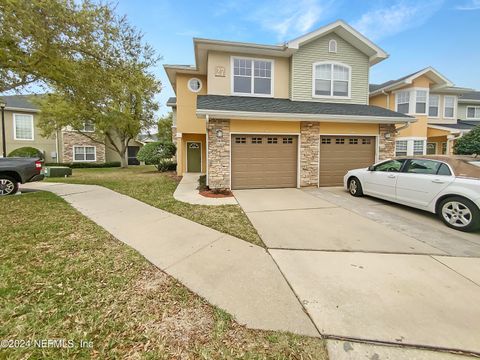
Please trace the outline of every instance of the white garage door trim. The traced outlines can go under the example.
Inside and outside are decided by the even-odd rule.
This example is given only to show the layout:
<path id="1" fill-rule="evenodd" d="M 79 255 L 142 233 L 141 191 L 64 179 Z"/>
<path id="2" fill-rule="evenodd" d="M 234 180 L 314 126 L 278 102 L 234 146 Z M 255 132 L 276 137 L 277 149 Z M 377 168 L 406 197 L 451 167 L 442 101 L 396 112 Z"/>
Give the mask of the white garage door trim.
<path id="1" fill-rule="evenodd" d="M 321 143 L 321 137 L 324 136 L 335 136 L 356 137 L 354 136 L 363 137 L 374 137 L 375 139 L 375 163 L 379 162 L 379 139 L 380 135 L 378 134 L 348 134 L 342 133 L 338 134 L 330 133 L 320 133 L 319 136 L 319 140 L 318 149 L 319 153 L 318 162 L 318 178 L 317 187 L 320 187 L 320 169 L 321 153 L 320 149 Z"/>
<path id="2" fill-rule="evenodd" d="M 240 132 L 230 132 L 229 151 L 229 188 L 232 189 L 232 136 L 235 135 L 245 134 L 248 135 L 275 135 L 282 136 L 284 135 L 297 136 L 297 183 L 296 187 L 300 189 L 300 160 L 301 152 L 300 154 L 301 144 L 301 140 L 300 133 L 293 133 L 287 132 L 289 133 L 279 132 L 254 132 L 242 131 Z"/>

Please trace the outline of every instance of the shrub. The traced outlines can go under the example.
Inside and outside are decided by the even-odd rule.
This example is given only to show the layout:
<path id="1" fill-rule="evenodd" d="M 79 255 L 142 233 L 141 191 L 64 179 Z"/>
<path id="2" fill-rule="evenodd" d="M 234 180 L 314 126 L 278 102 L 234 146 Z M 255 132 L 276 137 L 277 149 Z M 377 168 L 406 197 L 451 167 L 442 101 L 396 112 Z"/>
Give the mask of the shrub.
<path id="1" fill-rule="evenodd" d="M 454 147 L 454 153 L 461 155 L 474 155 L 472 154 L 479 155 L 480 153 L 480 125 L 474 128 L 469 132 L 460 138 L 456 140 Z"/>
<path id="2" fill-rule="evenodd" d="M 118 162 L 110 162 L 100 163 L 80 162 L 74 162 L 70 163 L 46 163 L 45 166 L 64 166 L 72 168 L 105 168 L 120 167 L 122 163 Z"/>
<path id="3" fill-rule="evenodd" d="M 171 142 L 153 142 L 147 144 L 140 149 L 137 155 L 137 159 L 144 162 L 148 165 L 152 165 L 156 166 L 159 171 L 165 171 L 164 168 L 169 166 L 172 167 L 173 162 L 171 159 L 175 154 L 176 150 L 176 146 Z M 170 165 L 166 165 L 168 160 Z"/>
<path id="4" fill-rule="evenodd" d="M 42 152 L 38 149 L 31 147 L 22 147 L 11 151 L 8 155 L 8 157 L 18 157 L 33 158 L 37 158 L 44 159 L 44 157 L 43 152 Z"/>
<path id="5" fill-rule="evenodd" d="M 161 160 L 159 164 L 155 167 L 161 172 L 171 171 L 175 171 L 177 166 L 177 164 L 175 161 L 169 160 Z"/>
<path id="6" fill-rule="evenodd" d="M 208 186 L 206 184 L 206 175 L 201 175 L 198 180 L 199 185 L 197 189 L 200 191 L 203 191 L 208 190 Z"/>

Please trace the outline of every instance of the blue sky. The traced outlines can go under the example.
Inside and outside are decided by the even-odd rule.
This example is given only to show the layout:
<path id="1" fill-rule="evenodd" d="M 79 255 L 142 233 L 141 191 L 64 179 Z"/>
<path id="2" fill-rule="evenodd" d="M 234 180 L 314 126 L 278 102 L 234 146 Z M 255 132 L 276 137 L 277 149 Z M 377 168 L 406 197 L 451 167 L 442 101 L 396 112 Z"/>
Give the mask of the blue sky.
<path id="1" fill-rule="evenodd" d="M 192 38 L 197 37 L 274 44 L 280 43 L 339 19 L 343 19 L 376 43 L 390 54 L 390 58 L 371 68 L 371 82 L 381 82 L 402 76 L 428 66 L 433 66 L 457 85 L 480 89 L 480 0 L 388 0 L 241 0 L 208 1 L 158 0 L 118 0 L 118 13 L 126 14 L 132 24 L 145 33 L 145 39 L 164 57 L 156 71 L 164 86 L 159 98 L 161 105 L 161 113 L 167 112 L 166 99 L 174 94 L 163 70 L 162 64 L 194 64 Z"/>

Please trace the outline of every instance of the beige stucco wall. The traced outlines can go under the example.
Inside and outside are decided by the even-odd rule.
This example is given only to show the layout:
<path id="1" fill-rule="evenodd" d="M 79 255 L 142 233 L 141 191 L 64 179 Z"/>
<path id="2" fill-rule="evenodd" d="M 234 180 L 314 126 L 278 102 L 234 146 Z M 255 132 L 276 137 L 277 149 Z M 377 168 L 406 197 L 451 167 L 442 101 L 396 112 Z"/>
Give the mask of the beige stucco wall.
<path id="1" fill-rule="evenodd" d="M 230 131 L 233 132 L 239 133 L 243 132 L 248 133 L 275 133 L 279 134 L 286 133 L 296 134 L 300 133 L 300 121 L 273 121 L 251 120 L 231 120 L 230 125 Z"/>
<path id="2" fill-rule="evenodd" d="M 177 74 L 176 81 L 177 108 L 176 117 L 176 123 L 177 133 L 197 133 L 206 134 L 205 119 L 196 117 L 196 105 L 197 95 L 203 95 L 207 93 L 207 81 L 205 76 L 195 76 L 187 74 Z M 188 80 L 194 77 L 200 79 L 202 83 L 202 88 L 197 94 L 188 89 Z"/>
<path id="3" fill-rule="evenodd" d="M 290 62 L 289 58 L 273 57 L 268 57 L 262 56 L 256 57 L 248 54 L 217 52 L 209 52 L 208 57 L 208 94 L 217 95 L 232 95 L 232 56 L 251 58 L 269 59 L 274 61 L 273 81 L 274 85 L 274 91 L 273 96 L 276 98 L 288 98 L 289 84 Z M 219 76 L 215 73 L 218 66 L 222 67 L 225 71 L 223 76 Z"/>
<path id="4" fill-rule="evenodd" d="M 292 55 L 292 69 L 291 96 L 292 100 L 325 101 L 331 102 L 350 103 L 367 104 L 369 95 L 368 85 L 369 79 L 369 57 L 336 34 L 329 34 L 302 46 Z M 351 99 L 319 98 L 312 97 L 312 88 L 313 64 L 320 61 L 333 61 L 342 63 L 351 66 Z M 328 52 L 328 44 L 331 39 L 337 40 L 337 53 L 332 53 Z"/>
<path id="5" fill-rule="evenodd" d="M 320 125 L 320 134 L 331 135 L 346 135 L 350 134 L 367 135 L 378 135 L 379 131 L 379 124 L 366 124 L 344 123 L 337 123 L 321 122 Z"/>
<path id="6" fill-rule="evenodd" d="M 15 111 L 5 110 L 5 126 L 7 151 L 7 155 L 12 151 L 18 148 L 25 147 L 33 147 L 38 149 L 44 153 L 46 162 L 56 162 L 57 160 L 51 156 L 52 152 L 56 152 L 56 142 L 55 135 L 48 137 L 42 136 L 42 130 L 38 126 L 38 117 L 37 113 L 32 113 L 20 111 Z M 33 140 L 15 140 L 14 133 L 13 114 L 29 115 L 33 116 L 34 129 Z M 0 134 L 0 155 L 1 157 L 2 142 L 2 138 Z"/>

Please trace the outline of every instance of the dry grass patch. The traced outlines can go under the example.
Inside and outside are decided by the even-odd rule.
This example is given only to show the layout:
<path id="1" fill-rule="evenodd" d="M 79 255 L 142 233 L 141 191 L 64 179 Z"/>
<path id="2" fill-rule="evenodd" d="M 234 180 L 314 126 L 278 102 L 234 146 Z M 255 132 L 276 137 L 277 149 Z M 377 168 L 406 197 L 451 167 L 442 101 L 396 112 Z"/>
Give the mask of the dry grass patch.
<path id="1" fill-rule="evenodd" d="M 135 251 L 124 245 L 69 206 L 66 202 L 50 193 L 37 192 L 0 199 L 2 211 L 0 223 L 0 339 L 60 339 L 73 340 L 77 346 L 70 348 L 21 348 L 0 350 L 0 358 L 25 359 L 56 358 L 136 359 L 326 359 L 325 343 L 320 339 L 296 336 L 292 334 L 251 330 L 239 325 L 225 312 L 212 306 L 178 282 L 149 263 Z M 79 340 L 93 341 L 93 348 L 79 348 Z"/>

